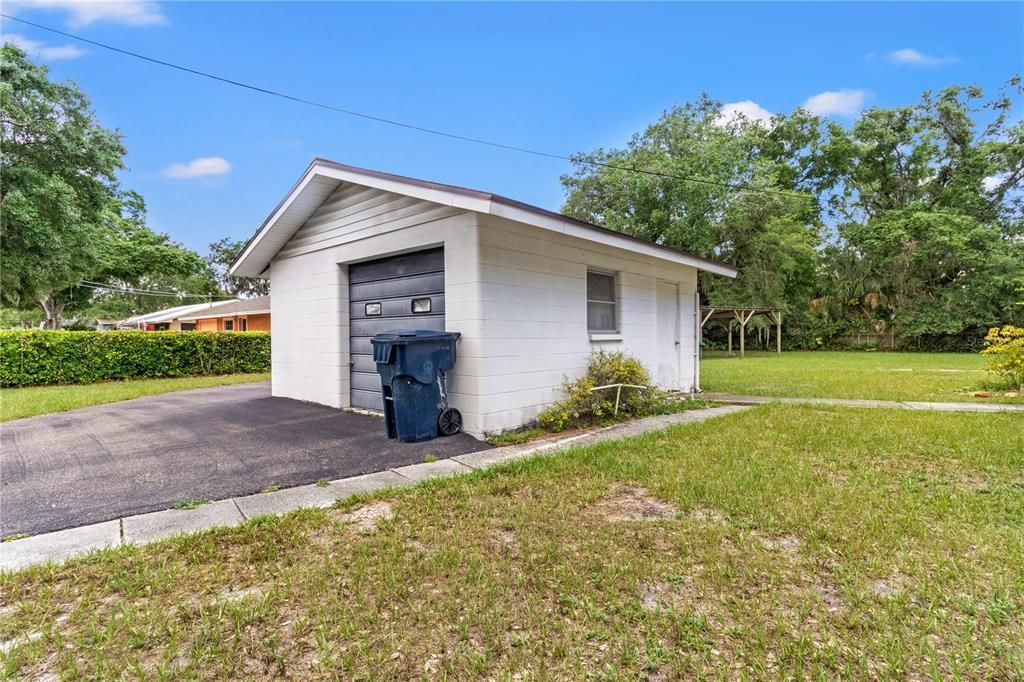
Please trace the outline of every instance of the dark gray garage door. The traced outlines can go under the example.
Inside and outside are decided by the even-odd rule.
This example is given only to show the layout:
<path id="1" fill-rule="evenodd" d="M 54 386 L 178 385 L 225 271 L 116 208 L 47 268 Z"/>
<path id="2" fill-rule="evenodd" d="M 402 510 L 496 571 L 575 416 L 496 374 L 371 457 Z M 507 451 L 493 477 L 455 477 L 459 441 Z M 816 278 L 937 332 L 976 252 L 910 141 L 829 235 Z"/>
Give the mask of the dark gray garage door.
<path id="1" fill-rule="evenodd" d="M 415 329 L 444 330 L 444 260 L 443 247 L 356 264 L 349 265 L 351 344 L 351 402 L 353 406 L 382 411 L 380 382 L 372 356 L 371 337 L 377 333 L 398 329 Z"/>

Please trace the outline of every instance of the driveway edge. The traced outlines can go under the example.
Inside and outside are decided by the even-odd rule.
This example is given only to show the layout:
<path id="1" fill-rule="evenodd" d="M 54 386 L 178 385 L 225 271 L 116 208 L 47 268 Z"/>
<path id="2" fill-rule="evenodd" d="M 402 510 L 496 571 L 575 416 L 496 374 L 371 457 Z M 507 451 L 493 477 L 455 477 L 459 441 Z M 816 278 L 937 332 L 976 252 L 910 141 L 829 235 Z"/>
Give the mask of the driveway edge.
<path id="1" fill-rule="evenodd" d="M 404 466 L 375 473 L 335 480 L 328 483 L 299 486 L 274 492 L 228 498 L 187 510 L 172 509 L 131 516 L 0 543 L 0 571 L 15 571 L 37 564 L 62 562 L 100 549 L 128 545 L 143 545 L 177 535 L 199 532 L 214 528 L 235 526 L 254 516 L 283 514 L 302 508 L 325 508 L 354 495 L 413 485 L 423 481 L 468 473 L 535 456 L 553 454 L 571 447 L 620 439 L 660 430 L 679 424 L 695 423 L 749 409 L 741 404 L 724 406 L 651 417 L 582 433 L 459 455 L 433 462 Z"/>

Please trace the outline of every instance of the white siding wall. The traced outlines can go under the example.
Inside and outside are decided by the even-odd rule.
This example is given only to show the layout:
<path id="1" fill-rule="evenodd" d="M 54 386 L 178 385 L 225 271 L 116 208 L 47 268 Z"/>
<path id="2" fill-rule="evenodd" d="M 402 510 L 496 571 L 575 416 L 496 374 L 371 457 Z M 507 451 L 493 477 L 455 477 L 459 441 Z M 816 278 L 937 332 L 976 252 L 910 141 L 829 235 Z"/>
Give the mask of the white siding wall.
<path id="1" fill-rule="evenodd" d="M 437 246 L 445 246 L 445 291 L 446 329 L 472 335 L 478 318 L 477 228 L 475 214 L 380 191 L 342 184 L 291 238 L 271 264 L 272 394 L 346 408 L 350 402 L 348 295 L 347 264 Z M 459 371 L 451 374 L 449 384 L 451 403 L 469 414 Z M 467 420 L 466 431 L 480 434 L 475 425 Z"/>
<path id="2" fill-rule="evenodd" d="M 685 390 L 695 387 L 695 326 L 694 307 L 697 282 L 697 270 L 490 216 L 480 216 L 480 333 L 463 341 L 458 362 L 465 390 L 478 396 L 473 420 L 483 432 L 490 433 L 513 428 L 533 420 L 544 407 L 559 398 L 563 377 L 581 375 L 592 350 L 621 350 L 640 359 L 653 374 L 656 366 L 656 292 L 658 279 L 678 284 L 679 293 L 680 384 Z M 589 267 L 617 273 L 619 326 L 621 341 L 590 341 L 586 321 L 586 274 Z"/>

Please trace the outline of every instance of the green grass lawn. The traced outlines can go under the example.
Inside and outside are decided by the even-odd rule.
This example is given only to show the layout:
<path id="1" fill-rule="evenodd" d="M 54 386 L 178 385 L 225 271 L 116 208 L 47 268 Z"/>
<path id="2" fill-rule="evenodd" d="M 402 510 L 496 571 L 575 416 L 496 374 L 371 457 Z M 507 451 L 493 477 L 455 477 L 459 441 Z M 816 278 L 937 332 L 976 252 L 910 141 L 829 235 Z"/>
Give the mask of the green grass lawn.
<path id="1" fill-rule="evenodd" d="M 60 567 L 41 567 L 0 577 L 0 640 L 16 640 L 0 663 L 0 677 L 203 679 L 247 678 L 448 679 L 911 678 L 1013 679 L 1024 676 L 1024 432 L 1019 414 L 956 414 L 781 405 L 760 407 L 731 416 L 379 495 L 391 508 L 363 499 L 336 510 L 310 510 L 144 547 L 109 550 Z M 342 515 L 356 508 L 383 514 L 374 531 L 361 532 Z"/>
<path id="2" fill-rule="evenodd" d="M 958 401 L 1020 403 L 1024 397 L 1004 397 L 1000 394 L 1010 389 L 987 371 L 985 359 L 975 354 L 943 353 L 911 353 L 814 351 L 810 352 L 785 352 L 781 355 L 764 352 L 748 352 L 745 358 L 724 358 L 721 353 L 709 353 L 701 361 L 701 387 L 707 392 L 725 392 L 749 395 L 946 402 Z M 990 390 L 997 394 L 987 398 L 971 397 L 966 393 L 977 390 Z"/>
<path id="3" fill-rule="evenodd" d="M 208 376 L 120 381 L 81 385 L 71 385 L 13 388 L 0 389 L 0 421 L 64 411 L 81 407 L 101 404 L 175 391 L 269 380 L 269 373 Z"/>

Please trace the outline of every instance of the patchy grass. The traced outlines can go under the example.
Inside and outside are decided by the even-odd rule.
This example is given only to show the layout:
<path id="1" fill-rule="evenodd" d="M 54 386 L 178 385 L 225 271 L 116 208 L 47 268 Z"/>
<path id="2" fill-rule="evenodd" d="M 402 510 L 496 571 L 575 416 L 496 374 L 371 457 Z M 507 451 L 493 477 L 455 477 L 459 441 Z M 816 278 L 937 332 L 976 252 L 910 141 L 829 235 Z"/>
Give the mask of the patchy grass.
<path id="1" fill-rule="evenodd" d="M 269 374 L 258 373 L 209 376 L 120 381 L 81 385 L 71 385 L 13 388 L 5 388 L 0 391 L 0 421 L 64 411 L 87 406 L 102 404 L 176 391 L 269 380 Z"/>
<path id="2" fill-rule="evenodd" d="M 337 510 L 307 510 L 143 547 L 105 551 L 60 567 L 40 567 L 0 577 L 0 641 L 14 641 L 0 663 L 0 677 L 215 679 L 234 678 L 454 679 L 907 678 L 1015 679 L 1024 676 L 1024 434 L 1019 414 L 958 414 L 782 405 L 761 407 L 722 418 L 346 502 Z"/>
<path id="3" fill-rule="evenodd" d="M 272 484 L 263 488 L 260 492 L 263 493 L 269 493 L 276 492 L 281 490 L 281 486 L 278 484 Z"/>
<path id="4" fill-rule="evenodd" d="M 985 359 L 975 354 L 943 353 L 910 353 L 813 351 L 809 352 L 785 352 L 781 355 L 764 352 L 748 352 L 746 358 L 724 358 L 721 353 L 709 353 L 701 361 L 701 384 L 704 391 L 737 393 L 750 395 L 948 402 L 958 401 L 1024 403 L 1024 396 L 1005 397 L 1008 388 L 987 371 Z M 985 388 L 994 393 L 990 398 L 978 398 L 968 393 Z"/>
<path id="5" fill-rule="evenodd" d="M 177 502 L 174 506 L 175 509 L 184 510 L 191 510 L 206 504 L 208 504 L 212 501 L 208 499 L 188 499 Z"/>
<path id="6" fill-rule="evenodd" d="M 540 438 L 550 436 L 551 433 L 539 427 L 529 427 L 522 429 L 508 431 L 492 436 L 487 439 L 488 443 L 496 447 L 522 444 Z"/>

